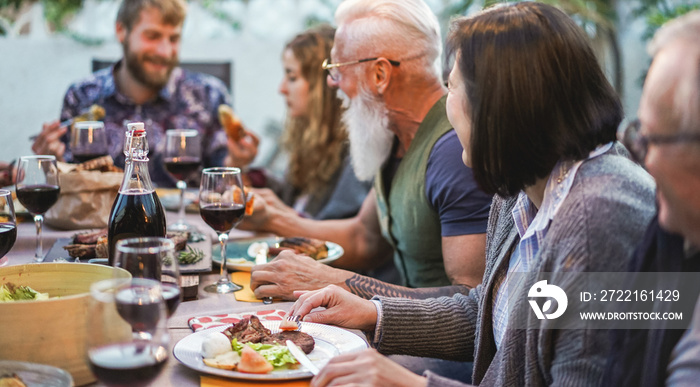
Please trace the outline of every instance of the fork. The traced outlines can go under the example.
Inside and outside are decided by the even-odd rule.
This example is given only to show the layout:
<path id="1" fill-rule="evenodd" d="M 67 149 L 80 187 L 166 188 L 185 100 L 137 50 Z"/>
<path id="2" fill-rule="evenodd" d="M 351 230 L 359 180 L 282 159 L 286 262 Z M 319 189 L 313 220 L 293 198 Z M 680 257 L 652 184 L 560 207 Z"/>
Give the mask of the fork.
<path id="1" fill-rule="evenodd" d="M 287 321 L 295 322 L 297 324 L 298 328 L 294 330 L 284 330 L 287 331 L 300 331 L 301 329 L 301 321 L 300 323 L 301 316 L 297 315 L 287 315 L 284 320 Z M 278 333 L 284 331 L 278 327 L 273 333 Z"/>

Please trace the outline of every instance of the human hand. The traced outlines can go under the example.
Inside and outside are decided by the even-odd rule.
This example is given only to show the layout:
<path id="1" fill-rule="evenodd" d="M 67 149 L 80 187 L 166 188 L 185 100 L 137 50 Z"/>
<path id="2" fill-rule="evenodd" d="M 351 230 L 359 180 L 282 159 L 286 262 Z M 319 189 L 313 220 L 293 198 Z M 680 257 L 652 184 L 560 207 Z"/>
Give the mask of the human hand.
<path id="1" fill-rule="evenodd" d="M 344 281 L 343 275 L 344 271 L 330 267 L 304 255 L 300 255 L 288 250 L 284 250 L 274 259 L 266 264 L 254 266 L 251 271 L 251 286 L 257 298 L 268 297 L 280 297 L 287 300 L 295 300 L 294 291 L 299 290 L 312 290 L 319 289 L 331 284 Z"/>
<path id="2" fill-rule="evenodd" d="M 64 161 L 63 155 L 64 156 L 66 145 L 59 139 L 68 131 L 67 127 L 61 127 L 60 122 L 58 120 L 43 124 L 42 131 L 36 138 L 32 146 L 32 150 L 35 154 L 44 155 L 54 155 L 58 161 Z"/>
<path id="3" fill-rule="evenodd" d="M 375 305 L 372 301 L 361 298 L 335 285 L 330 285 L 320 290 L 312 291 L 302 291 L 294 292 L 294 295 L 299 297 L 290 310 L 290 315 L 300 315 L 305 322 L 310 322 L 334 325 L 346 328 L 368 331 L 374 330 L 377 320 L 377 310 Z M 312 312 L 312 310 L 319 307 L 325 307 L 325 310 Z"/>
<path id="4" fill-rule="evenodd" d="M 298 215 L 296 211 L 292 208 L 283 202 L 271 189 L 267 188 L 260 188 L 256 189 L 253 189 L 253 191 L 258 198 L 263 198 L 266 208 L 273 208 L 280 212 L 275 215 L 280 215 L 284 214 L 287 215 L 294 216 Z"/>
<path id="5" fill-rule="evenodd" d="M 228 154 L 225 161 L 225 165 L 228 166 L 243 168 L 251 164 L 257 155 L 259 142 L 259 138 L 250 131 L 246 131 L 246 136 L 237 141 L 227 137 Z"/>
<path id="6" fill-rule="evenodd" d="M 257 231 L 264 232 L 268 231 L 269 222 L 272 217 L 278 215 L 275 207 L 268 205 L 263 196 L 259 194 L 259 189 L 251 189 L 250 192 L 254 195 L 253 210 L 253 214 L 244 216 L 241 222 L 237 225 L 237 229 L 249 231 Z"/>
<path id="7" fill-rule="evenodd" d="M 427 386 L 427 379 L 412 372 L 387 358 L 373 349 L 367 349 L 363 351 L 340 355 L 332 358 L 319 374 L 312 379 L 311 387 L 336 386 L 343 386 L 347 385 L 358 386 L 396 387 L 411 386 Z"/>
<path id="8" fill-rule="evenodd" d="M 0 187 L 3 187 L 11 185 L 15 183 L 16 175 L 14 172 L 14 163 L 0 162 Z"/>

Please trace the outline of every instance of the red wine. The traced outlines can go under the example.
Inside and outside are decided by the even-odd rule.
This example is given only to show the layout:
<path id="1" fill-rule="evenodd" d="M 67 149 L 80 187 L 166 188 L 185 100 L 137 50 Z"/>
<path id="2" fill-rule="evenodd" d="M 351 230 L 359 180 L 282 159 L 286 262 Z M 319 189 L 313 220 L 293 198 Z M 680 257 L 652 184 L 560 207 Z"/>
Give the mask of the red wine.
<path id="1" fill-rule="evenodd" d="M 17 197 L 21 204 L 32 214 L 43 214 L 57 201 L 60 191 L 59 185 L 31 185 L 29 186 L 24 186 L 16 190 Z"/>
<path id="2" fill-rule="evenodd" d="M 164 300 L 165 300 L 168 312 L 168 317 L 171 317 L 174 313 L 181 301 L 181 293 L 179 288 L 176 284 L 172 283 L 162 283 L 162 291 Z"/>
<path id="3" fill-rule="evenodd" d="M 241 204 L 235 204 L 223 206 L 219 204 L 211 204 L 200 208 L 200 214 L 204 221 L 217 232 L 228 232 L 241 221 L 245 211 L 245 206 Z"/>
<path id="4" fill-rule="evenodd" d="M 144 331 L 151 332 L 155 330 L 161 317 L 161 304 L 152 298 L 147 288 L 132 287 L 120 291 L 116 294 L 115 299 L 116 308 L 121 318 L 131 325 L 133 331 Z"/>
<path id="5" fill-rule="evenodd" d="M 122 239 L 137 237 L 153 236 L 164 237 L 166 233 L 166 224 L 164 211 L 160 201 L 154 191 L 146 192 L 122 192 L 120 191 L 115 201 L 110 214 L 108 234 L 109 254 L 109 264 L 113 265 L 115 254 L 115 247 L 117 242 Z"/>
<path id="6" fill-rule="evenodd" d="M 0 258 L 6 255 L 13 246 L 15 242 L 16 238 L 17 230 L 15 224 L 5 223 L 0 223 Z"/>
<path id="7" fill-rule="evenodd" d="M 114 344 L 101 347 L 89 351 L 88 355 L 91 370 L 98 380 L 110 386 L 145 386 L 155 379 L 165 365 L 168 355 L 167 349 L 162 346 L 148 342 L 132 342 L 134 343 Z"/>
<path id="8" fill-rule="evenodd" d="M 199 167 L 201 163 L 200 158 L 196 157 L 186 156 L 175 158 L 168 158 L 164 160 L 164 164 L 166 169 L 175 179 L 180 180 L 185 180 L 199 170 Z"/>
<path id="9" fill-rule="evenodd" d="M 104 153 L 95 153 L 77 154 L 73 153 L 73 159 L 75 163 L 81 163 L 94 159 L 107 155 Z"/>

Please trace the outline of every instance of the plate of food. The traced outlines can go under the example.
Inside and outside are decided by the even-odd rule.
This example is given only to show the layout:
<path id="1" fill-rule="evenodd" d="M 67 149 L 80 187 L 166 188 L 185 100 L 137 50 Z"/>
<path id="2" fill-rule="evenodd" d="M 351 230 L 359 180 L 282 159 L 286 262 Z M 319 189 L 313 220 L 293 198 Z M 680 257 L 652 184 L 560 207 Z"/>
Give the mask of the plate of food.
<path id="1" fill-rule="evenodd" d="M 164 189 L 158 189 L 158 193 L 161 203 L 166 210 L 175 212 L 179 211 L 180 201 L 180 190 Z M 184 201 L 186 212 L 193 212 L 195 213 L 199 211 L 198 202 L 198 195 L 199 193 L 197 189 L 191 189 L 189 188 L 185 190 Z"/>
<path id="2" fill-rule="evenodd" d="M 69 238 L 59 238 L 50 249 L 46 255 L 44 262 L 80 261 L 86 263 L 106 263 L 108 253 L 107 234 L 107 229 L 80 232 Z M 166 237 L 174 242 L 181 274 L 186 274 L 206 272 L 211 271 L 211 244 L 207 239 L 200 240 L 188 232 L 182 232 L 168 231 Z"/>
<path id="3" fill-rule="evenodd" d="M 283 343 L 289 339 L 302 348 L 314 365 L 320 369 L 333 357 L 340 354 L 358 351 L 368 347 L 366 341 L 349 331 L 333 326 L 311 323 L 301 323 L 300 331 L 285 331 L 280 329 L 281 321 L 261 321 L 255 316 L 251 316 L 232 325 L 217 327 L 196 332 L 180 340 L 173 348 L 173 353 L 176 359 L 189 368 L 209 374 L 244 380 L 266 380 L 273 381 L 302 379 L 311 377 L 312 373 L 299 364 L 289 352 Z"/>
<path id="4" fill-rule="evenodd" d="M 299 237 L 292 237 L 288 238 L 278 237 L 271 237 L 267 238 L 258 238 L 234 241 L 227 242 L 227 267 L 232 270 L 245 271 L 250 271 L 255 264 L 256 253 L 260 247 L 265 245 L 269 248 L 268 253 L 268 261 L 274 258 L 283 250 L 292 250 L 298 254 L 303 254 L 307 255 L 321 263 L 328 264 L 343 256 L 344 251 L 342 247 L 335 243 L 311 238 Z M 212 247 L 212 261 L 217 264 L 221 264 L 221 248 L 218 243 Z"/>
<path id="5" fill-rule="evenodd" d="M 38 386 L 38 385 L 50 387 L 68 387 L 73 386 L 73 379 L 69 373 L 59 368 L 41 364 L 20 361 L 0 360 L 0 385 L 5 386 Z"/>

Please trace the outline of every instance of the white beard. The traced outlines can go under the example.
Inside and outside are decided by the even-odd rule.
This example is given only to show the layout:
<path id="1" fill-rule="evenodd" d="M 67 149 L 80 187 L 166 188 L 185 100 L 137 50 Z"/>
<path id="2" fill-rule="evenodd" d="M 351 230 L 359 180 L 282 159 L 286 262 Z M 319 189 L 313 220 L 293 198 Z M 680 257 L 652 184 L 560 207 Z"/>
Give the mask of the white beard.
<path id="1" fill-rule="evenodd" d="M 358 95 L 352 99 L 338 89 L 338 97 L 343 101 L 342 105 L 347 109 L 343 114 L 342 119 L 347 129 L 349 136 L 351 160 L 355 175 L 361 181 L 369 181 L 373 179 L 390 154 L 392 146 L 394 135 L 388 128 L 388 110 L 383 102 L 371 95 L 364 89 L 360 88 Z"/>

